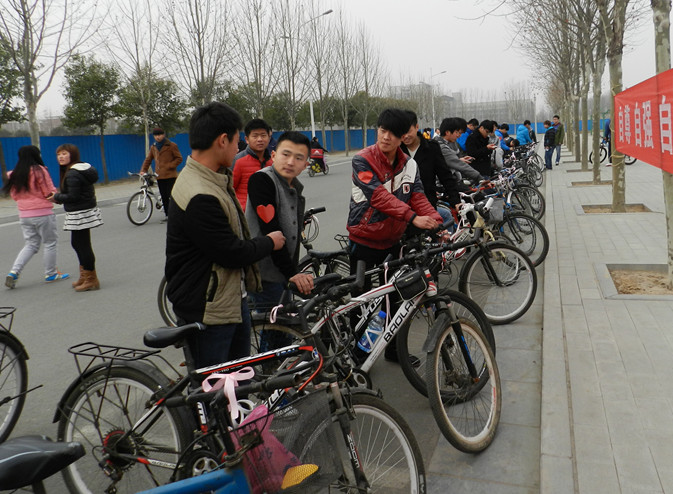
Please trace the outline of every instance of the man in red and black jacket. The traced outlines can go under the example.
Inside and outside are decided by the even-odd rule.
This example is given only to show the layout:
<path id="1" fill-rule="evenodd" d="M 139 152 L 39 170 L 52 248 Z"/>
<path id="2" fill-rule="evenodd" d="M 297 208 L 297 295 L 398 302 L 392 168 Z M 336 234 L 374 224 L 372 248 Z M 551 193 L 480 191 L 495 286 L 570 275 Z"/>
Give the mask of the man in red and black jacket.
<path id="1" fill-rule="evenodd" d="M 245 150 L 240 152 L 235 156 L 232 167 L 233 175 L 233 186 L 240 204 L 244 212 L 246 208 L 248 193 L 248 182 L 251 175 L 257 171 L 271 165 L 271 156 L 267 148 L 271 135 L 271 128 L 263 119 L 253 119 L 246 124 L 244 131 L 245 133 L 245 138 L 248 144 Z"/>
<path id="2" fill-rule="evenodd" d="M 347 228 L 349 233 L 350 247 L 351 272 L 355 272 L 358 260 L 364 260 L 368 269 L 382 263 L 389 254 L 398 257 L 400 250 L 400 240 L 407 227 L 411 224 L 422 230 L 437 229 L 442 223 L 442 219 L 425 196 L 416 162 L 412 160 L 400 149 L 403 135 L 409 131 L 411 122 L 407 113 L 400 109 L 386 109 L 378 116 L 377 143 L 360 151 L 353 159 L 352 190 Z M 386 347 L 386 358 L 396 360 L 393 343 Z"/>

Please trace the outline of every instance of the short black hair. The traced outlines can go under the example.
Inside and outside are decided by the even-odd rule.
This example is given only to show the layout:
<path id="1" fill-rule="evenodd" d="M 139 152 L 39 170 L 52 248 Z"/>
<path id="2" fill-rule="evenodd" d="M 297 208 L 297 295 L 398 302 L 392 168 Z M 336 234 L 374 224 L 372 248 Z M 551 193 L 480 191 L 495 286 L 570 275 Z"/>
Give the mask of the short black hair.
<path id="1" fill-rule="evenodd" d="M 552 124 L 550 120 L 545 120 L 543 123 L 543 125 L 551 126 Z"/>
<path id="2" fill-rule="evenodd" d="M 526 125 L 530 125 L 531 123 L 531 121 L 527 119 L 526 120 L 525 119 L 523 123 L 524 127 Z"/>
<path id="3" fill-rule="evenodd" d="M 283 141 L 289 141 L 299 145 L 305 145 L 307 148 L 307 157 L 310 153 L 311 145 L 310 141 L 308 137 L 302 133 L 297 131 L 287 131 L 282 133 L 277 140 L 277 149 Z"/>
<path id="4" fill-rule="evenodd" d="M 409 127 L 407 127 L 407 131 L 412 125 L 414 125 L 418 124 L 418 120 L 417 115 L 416 113 L 410 110 L 405 110 L 410 122 Z M 429 130 L 431 130 L 426 128 L 424 131 Z"/>
<path id="5" fill-rule="evenodd" d="M 466 132 L 467 128 L 467 121 L 464 119 L 460 117 L 454 117 L 462 132 Z"/>
<path id="6" fill-rule="evenodd" d="M 471 118 L 467 123 L 467 124 L 472 125 L 478 127 L 479 125 L 479 121 L 475 118 Z"/>
<path id="7" fill-rule="evenodd" d="M 254 130 L 264 130 L 271 134 L 271 127 L 262 119 L 256 118 L 251 120 L 245 125 L 244 132 L 247 137 Z"/>
<path id="8" fill-rule="evenodd" d="M 521 143 L 517 140 L 519 139 L 511 139 L 509 143 L 509 147 L 518 147 L 520 144 Z"/>
<path id="9" fill-rule="evenodd" d="M 555 115 L 552 117 L 559 119 L 560 121 L 560 119 L 559 115 Z"/>
<path id="10" fill-rule="evenodd" d="M 206 150 L 210 148 L 217 137 L 223 134 L 227 134 L 230 142 L 238 132 L 239 133 L 242 127 L 242 121 L 240 116 L 237 111 L 230 106 L 220 102 L 212 102 L 203 106 L 197 108 L 193 113 L 190 119 L 189 130 L 189 144 L 192 149 L 201 150 Z"/>
<path id="11" fill-rule="evenodd" d="M 440 136 L 445 136 L 447 132 L 452 133 L 458 130 L 463 130 L 461 123 L 458 118 L 452 117 L 443 119 L 439 127 L 440 131 Z"/>
<path id="12" fill-rule="evenodd" d="M 505 123 L 504 123 L 500 125 L 499 128 L 500 129 L 507 131 L 509 131 L 509 125 Z"/>
<path id="13" fill-rule="evenodd" d="M 400 138 L 407 133 L 411 124 L 409 117 L 405 110 L 394 108 L 389 108 L 382 111 L 379 115 L 376 126 L 389 131 L 398 138 Z"/>
<path id="14" fill-rule="evenodd" d="M 480 124 L 479 126 L 484 128 L 485 129 L 489 132 L 494 132 L 495 122 L 490 120 L 483 120 Z"/>

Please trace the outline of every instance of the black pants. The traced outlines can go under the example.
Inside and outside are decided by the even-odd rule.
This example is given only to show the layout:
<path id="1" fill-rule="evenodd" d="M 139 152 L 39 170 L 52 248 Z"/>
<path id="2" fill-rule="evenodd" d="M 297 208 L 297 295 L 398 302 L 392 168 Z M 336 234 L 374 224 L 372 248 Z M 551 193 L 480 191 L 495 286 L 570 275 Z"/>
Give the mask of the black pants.
<path id="1" fill-rule="evenodd" d="M 172 189 L 175 183 L 176 178 L 167 178 L 165 179 L 158 179 L 157 182 L 159 190 L 163 205 L 163 209 L 166 216 L 168 215 L 170 197 L 172 192 Z"/>
<path id="2" fill-rule="evenodd" d="M 376 249 L 352 242 L 350 242 L 349 250 L 350 256 L 350 271 L 353 275 L 357 270 L 357 262 L 361 260 L 365 261 L 367 271 L 368 270 L 383 263 L 390 254 L 393 259 L 398 259 L 402 245 L 398 244 L 386 249 Z M 396 358 L 396 335 L 389 343 L 385 350 L 385 354 L 386 358 Z M 389 318 L 396 312 L 399 307 L 399 297 L 394 293 L 389 296 L 391 314 L 387 314 Z M 355 291 L 351 294 L 355 296 L 370 290 L 372 287 L 372 279 L 366 279 L 363 291 L 359 292 Z M 359 315 L 351 314 L 351 327 L 354 328 L 359 318 Z M 383 273 L 380 273 L 379 286 L 384 284 Z"/>
<path id="3" fill-rule="evenodd" d="M 71 233 L 71 245 L 78 257 L 79 263 L 85 270 L 90 271 L 95 270 L 95 256 L 92 247 L 91 242 L 90 229 L 85 229 L 83 230 L 73 230 Z"/>

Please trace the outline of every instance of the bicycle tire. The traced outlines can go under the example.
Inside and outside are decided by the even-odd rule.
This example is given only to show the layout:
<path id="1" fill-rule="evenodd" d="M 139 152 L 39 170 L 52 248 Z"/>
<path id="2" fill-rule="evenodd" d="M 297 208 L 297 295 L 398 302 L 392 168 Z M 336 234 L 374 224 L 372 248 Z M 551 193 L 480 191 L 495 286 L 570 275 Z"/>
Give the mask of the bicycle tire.
<path id="1" fill-rule="evenodd" d="M 533 215 L 533 209 L 527 198 L 524 194 L 519 194 L 518 191 L 512 191 L 509 197 L 509 209 L 514 212 L 521 212 Z"/>
<path id="2" fill-rule="evenodd" d="M 59 422 L 57 435 L 59 441 L 78 441 L 85 446 L 88 454 L 62 471 L 65 482 L 71 493 L 104 492 L 113 482 L 100 466 L 104 447 L 125 453 L 146 456 L 148 452 L 153 459 L 177 464 L 180 454 L 191 442 L 194 425 L 184 409 L 163 407 L 145 427 L 119 444 L 109 446 L 141 418 L 148 410 L 147 403 L 156 398 L 155 393 L 169 386 L 169 379 L 148 365 L 104 367 L 85 377 L 66 399 Z M 106 465 L 122 478 L 115 485 L 118 494 L 135 492 L 168 483 L 174 469 L 147 464 L 133 463 L 122 458 L 107 459 Z"/>
<path id="3" fill-rule="evenodd" d="M 492 242 L 475 251 L 466 261 L 461 270 L 459 278 L 459 290 L 475 301 L 482 309 L 492 324 L 508 324 L 518 319 L 525 314 L 532 304 L 536 294 L 537 286 L 537 278 L 534 265 L 528 256 L 519 249 L 503 242 Z M 490 267 L 498 277 L 499 284 L 492 278 Z"/>
<path id="4" fill-rule="evenodd" d="M 20 416 L 24 405 L 28 379 L 25 350 L 8 334 L 0 329 L 0 399 L 10 399 L 0 406 L 0 443 L 5 441 L 12 432 Z"/>
<path id="5" fill-rule="evenodd" d="M 177 327 L 178 325 L 177 317 L 173 311 L 172 304 L 168 298 L 166 288 L 167 290 L 167 281 L 165 275 L 160 282 L 157 297 L 158 306 L 161 317 L 166 325 L 172 327 Z"/>
<path id="6" fill-rule="evenodd" d="M 497 231 L 505 238 L 507 243 L 522 250 L 530 259 L 535 267 L 539 266 L 545 260 L 549 250 L 550 241 L 546 229 L 542 223 L 532 216 L 522 213 L 511 213 L 507 212 L 503 221 L 496 226 Z"/>
<path id="7" fill-rule="evenodd" d="M 323 168 L 322 166 L 322 171 L 324 175 L 327 175 L 329 172 L 329 168 L 327 164 L 328 163 L 324 163 Z"/>
<path id="8" fill-rule="evenodd" d="M 300 329 L 278 324 L 265 322 L 263 323 L 256 323 L 253 321 L 251 336 L 251 354 L 261 353 L 279 347 L 294 344 L 303 338 L 302 333 Z M 272 345 L 268 347 L 263 347 L 262 336 L 262 331 L 266 334 L 263 340 Z M 273 342 L 279 342 L 276 346 Z"/>
<path id="9" fill-rule="evenodd" d="M 526 198 L 531 208 L 531 216 L 539 220 L 543 217 L 546 211 L 546 200 L 540 191 L 535 187 L 521 185 L 517 187 L 516 192 Z"/>
<path id="10" fill-rule="evenodd" d="M 407 493 L 414 494 L 426 493 L 425 470 L 421 451 L 411 429 L 402 416 L 391 406 L 381 399 L 368 393 L 356 393 L 345 396 L 354 410 L 354 416 L 350 423 L 354 444 L 366 478 L 371 487 L 367 492 L 385 494 Z M 348 477 L 345 473 L 341 479 L 335 482 L 332 486 L 336 492 L 362 492 L 355 486 L 344 485 L 344 479 Z M 326 428 L 334 425 L 332 418 L 319 424 L 313 435 L 318 440 Z M 306 450 L 312 447 L 314 442 L 309 440 Z M 307 454 L 303 451 L 299 456 L 300 460 Z M 351 449 L 345 443 L 344 447 Z"/>
<path id="11" fill-rule="evenodd" d="M 153 210 L 153 202 L 151 197 L 147 194 L 141 191 L 139 191 L 132 195 L 127 204 L 127 218 L 135 225 L 140 226 L 146 223 L 151 217 Z"/>
<path id="12" fill-rule="evenodd" d="M 637 160 L 637 158 L 626 155 L 624 155 L 624 161 L 625 165 L 630 165 L 634 164 Z"/>
<path id="13" fill-rule="evenodd" d="M 468 324 L 461 324 L 463 334 L 461 339 L 447 319 L 448 315 L 439 315 L 437 324 L 445 326 L 441 333 L 436 345 L 430 352 L 428 357 L 429 399 L 432 412 L 438 426 L 447 440 L 460 451 L 467 453 L 477 453 L 483 451 L 492 443 L 499 423 L 502 403 L 502 393 L 499 372 L 495 358 L 484 337 L 478 329 Z M 467 369 L 465 358 L 459 346 L 460 339 L 467 345 L 469 357 L 479 373 L 479 378 L 476 382 Z"/>
<path id="14" fill-rule="evenodd" d="M 608 153 L 607 146 L 601 146 L 600 151 L 600 163 L 603 163 L 608 156 Z"/>
<path id="15" fill-rule="evenodd" d="M 435 321 L 436 305 L 440 300 L 448 303 L 449 298 L 460 321 L 468 321 L 481 329 L 490 345 L 494 350 L 496 344 L 492 327 L 485 314 L 477 304 L 464 294 L 448 288 L 440 289 L 439 296 L 426 300 L 412 315 L 409 320 L 400 330 L 397 337 L 397 350 L 400 366 L 406 378 L 415 389 L 424 396 L 428 396 L 426 369 L 427 353 L 423 351 L 423 346 Z"/>

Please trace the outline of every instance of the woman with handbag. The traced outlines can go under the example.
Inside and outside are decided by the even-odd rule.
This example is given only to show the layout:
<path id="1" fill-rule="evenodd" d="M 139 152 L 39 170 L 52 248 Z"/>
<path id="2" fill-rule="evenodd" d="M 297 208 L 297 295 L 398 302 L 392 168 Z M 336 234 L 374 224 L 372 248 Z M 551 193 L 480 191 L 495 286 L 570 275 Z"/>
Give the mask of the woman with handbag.
<path id="1" fill-rule="evenodd" d="M 100 289 L 100 285 L 95 268 L 95 256 L 92 248 L 90 230 L 103 224 L 100 210 L 97 206 L 94 184 L 99 178 L 96 169 L 88 163 L 84 163 L 80 159 L 79 149 L 74 144 L 63 144 L 57 148 L 56 153 L 60 167 L 61 183 L 60 193 L 53 194 L 49 199 L 63 205 L 66 213 L 64 225 L 64 230 L 71 231 L 71 244 L 77 255 L 80 265 L 80 278 L 72 284 L 77 292 Z"/>
<path id="2" fill-rule="evenodd" d="M 17 256 L 11 269 L 6 277 L 5 285 L 10 289 L 14 288 L 22 270 L 27 263 L 39 250 L 42 244 L 44 245 L 43 257 L 45 273 L 45 282 L 49 283 L 69 278 L 68 273 L 59 273 L 56 266 L 57 250 L 57 228 L 53 205 L 47 198 L 56 191 L 51 178 L 41 156 L 40 150 L 35 146 L 30 145 L 21 147 L 18 151 L 18 161 L 13 171 L 9 172 L 7 180 L 3 188 L 3 192 L 10 195 L 17 203 L 22 231 L 25 242 L 24 246 Z"/>

